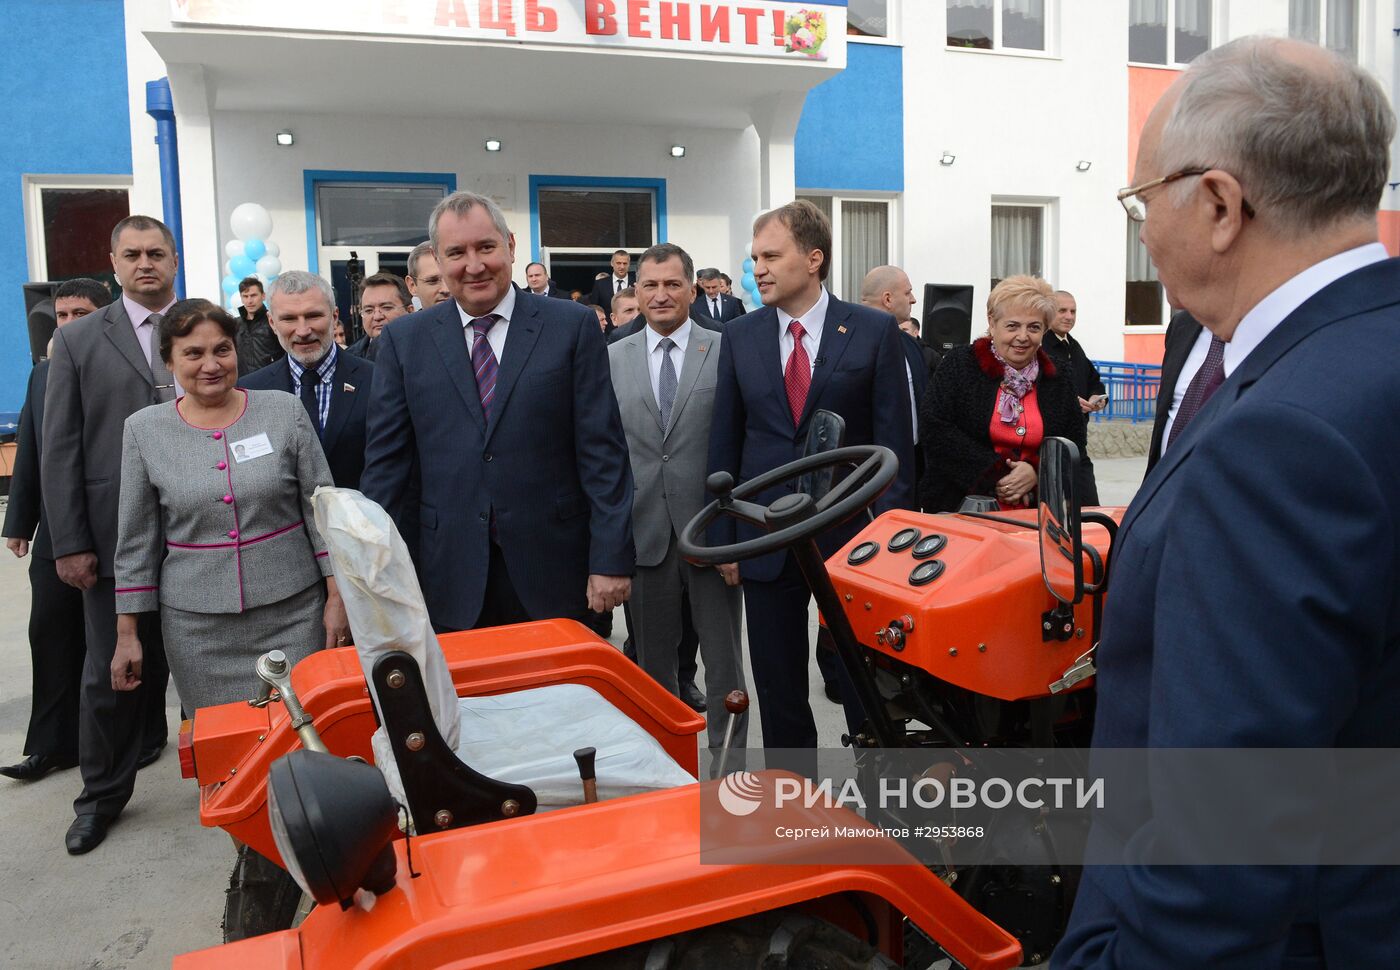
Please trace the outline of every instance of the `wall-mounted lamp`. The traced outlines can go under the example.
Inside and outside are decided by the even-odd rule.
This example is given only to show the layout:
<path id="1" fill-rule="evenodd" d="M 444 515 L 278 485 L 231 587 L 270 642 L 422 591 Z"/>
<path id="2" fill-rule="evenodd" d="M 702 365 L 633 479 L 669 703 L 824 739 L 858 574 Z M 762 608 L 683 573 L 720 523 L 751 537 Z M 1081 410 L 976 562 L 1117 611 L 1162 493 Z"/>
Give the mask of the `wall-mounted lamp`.
<path id="1" fill-rule="evenodd" d="M 1075 166 L 1075 170 L 1082 173 L 1090 170 L 1092 162 L 1085 160 L 1079 160 Z"/>
<path id="2" fill-rule="evenodd" d="M 288 130 L 277 131 L 275 137 L 275 141 L 278 146 L 283 147 L 291 147 L 294 143 L 294 136 L 292 131 Z"/>
<path id="3" fill-rule="evenodd" d="M 939 160 L 940 164 L 944 166 L 952 166 L 956 160 L 956 155 L 950 152 L 944 151 Z"/>
<path id="4" fill-rule="evenodd" d="M 670 156 L 677 159 L 685 157 L 686 153 L 686 146 L 678 144 L 674 144 L 670 147 L 669 152 Z"/>
<path id="5" fill-rule="evenodd" d="M 487 152 L 498 152 L 502 151 L 503 145 L 502 141 L 498 139 L 490 138 L 484 142 L 484 147 Z"/>

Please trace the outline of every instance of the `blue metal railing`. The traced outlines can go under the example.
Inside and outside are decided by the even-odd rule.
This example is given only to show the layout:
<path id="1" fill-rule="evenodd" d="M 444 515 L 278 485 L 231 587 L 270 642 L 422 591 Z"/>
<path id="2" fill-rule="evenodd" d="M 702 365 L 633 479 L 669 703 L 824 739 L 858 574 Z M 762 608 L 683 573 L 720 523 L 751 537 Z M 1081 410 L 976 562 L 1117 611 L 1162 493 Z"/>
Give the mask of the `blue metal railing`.
<path id="1" fill-rule="evenodd" d="M 1161 365 L 1108 361 L 1093 361 L 1106 388 L 1108 399 L 1107 408 L 1093 415 L 1094 421 L 1113 420 L 1128 420 L 1135 424 L 1141 421 L 1151 421 L 1155 419 L 1157 398 L 1161 379 Z"/>

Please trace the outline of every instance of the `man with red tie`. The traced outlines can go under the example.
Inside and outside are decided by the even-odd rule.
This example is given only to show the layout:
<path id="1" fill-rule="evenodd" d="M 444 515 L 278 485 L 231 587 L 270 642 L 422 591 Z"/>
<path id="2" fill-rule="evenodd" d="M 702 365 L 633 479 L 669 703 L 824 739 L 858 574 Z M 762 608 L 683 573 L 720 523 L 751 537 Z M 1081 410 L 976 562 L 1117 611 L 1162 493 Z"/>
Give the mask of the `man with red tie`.
<path id="1" fill-rule="evenodd" d="M 802 457 L 812 415 L 820 409 L 835 412 L 846 421 L 845 445 L 877 444 L 892 448 L 901 463 L 898 478 L 876 503 L 875 513 L 912 504 L 913 453 L 912 424 L 904 358 L 896 322 L 890 314 L 835 299 L 825 288 L 832 248 L 830 222 L 811 202 L 797 201 L 763 214 L 755 221 L 753 244 L 754 274 L 764 306 L 728 324 L 721 344 L 708 470 L 731 472 L 737 484 Z M 741 563 L 750 656 L 766 748 L 815 748 L 818 737 L 808 698 L 808 589 L 793 556 L 783 551 Z M 726 517 L 716 524 L 712 542 L 728 543 L 758 536 L 758 528 Z M 859 518 L 818 538 L 823 555 L 831 555 L 860 529 Z M 863 719 L 852 688 L 844 690 L 848 722 L 855 731 Z M 755 499 L 766 504 L 796 489 L 792 481 Z"/>

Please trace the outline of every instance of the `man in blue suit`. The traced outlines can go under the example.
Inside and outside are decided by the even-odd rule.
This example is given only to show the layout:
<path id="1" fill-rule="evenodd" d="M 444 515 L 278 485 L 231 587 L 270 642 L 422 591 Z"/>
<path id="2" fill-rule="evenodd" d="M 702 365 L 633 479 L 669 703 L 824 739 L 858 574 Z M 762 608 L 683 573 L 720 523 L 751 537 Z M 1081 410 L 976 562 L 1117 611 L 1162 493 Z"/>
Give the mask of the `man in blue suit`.
<path id="1" fill-rule="evenodd" d="M 799 200 L 759 216 L 754 225 L 754 272 L 764 306 L 728 324 L 721 347 L 709 455 L 709 472 L 726 471 L 739 483 L 802 457 L 812 414 L 823 408 L 846 419 L 846 445 L 878 443 L 893 449 L 901 464 L 897 479 L 876 504 L 877 513 L 912 503 L 913 452 L 911 414 L 905 360 L 895 320 L 888 314 L 835 299 L 824 287 L 830 264 L 831 228 L 825 216 L 811 203 Z M 765 748 L 815 748 L 818 735 L 808 699 L 808 588 L 792 555 L 779 552 L 741 563 L 751 664 L 759 702 Z M 726 518 L 717 523 L 712 541 L 726 543 L 758 536 L 758 528 Z M 828 557 L 860 530 L 860 519 L 822 535 L 818 545 Z M 857 728 L 862 718 L 852 689 L 843 690 L 849 722 Z M 756 499 L 767 504 L 796 487 L 790 483 Z"/>
<path id="2" fill-rule="evenodd" d="M 240 387 L 257 390 L 282 390 L 301 398 L 319 434 L 336 487 L 359 489 L 364 460 L 366 420 L 374 363 L 339 349 L 334 340 L 334 330 L 338 317 L 330 284 L 318 275 L 302 271 L 286 271 L 275 279 L 269 288 L 269 324 L 287 355 L 271 364 L 240 379 Z"/>
<path id="3" fill-rule="evenodd" d="M 1133 186 L 1121 193 L 1173 303 L 1189 311 L 1214 338 L 1172 418 L 1168 445 L 1141 487 L 1118 532 L 1098 660 L 1097 747 L 1392 748 L 1400 744 L 1400 441 L 1393 418 L 1400 410 L 1400 265 L 1377 243 L 1377 209 L 1386 185 L 1395 120 L 1382 89 L 1368 73 L 1331 52 L 1298 42 L 1250 36 L 1206 53 L 1164 95 L 1144 126 Z M 1140 862 L 1144 850 L 1176 857 L 1201 829 L 1178 815 L 1190 800 L 1163 798 L 1153 779 L 1130 817 L 1096 823 L 1092 844 L 1138 864 L 1091 867 L 1085 872 L 1067 935 L 1053 954 L 1054 968 L 1255 970 L 1394 966 L 1400 947 L 1400 871 L 1366 866 L 1159 866 Z M 1304 831 L 1284 800 L 1249 791 L 1223 791 L 1252 807 L 1250 822 L 1261 832 Z"/>
<path id="4" fill-rule="evenodd" d="M 411 465 L 416 457 L 421 474 L 417 565 L 430 618 L 439 630 L 464 629 L 554 617 L 584 618 L 589 610 L 609 612 L 628 598 L 635 559 L 631 525 L 632 486 L 627 447 L 613 390 L 606 346 L 592 308 L 525 292 L 510 283 L 516 242 L 499 208 L 486 197 L 460 191 L 441 201 L 430 217 L 429 236 L 453 299 L 397 321 L 381 333 L 368 425 L 362 492 L 388 510 L 404 528 Z"/>

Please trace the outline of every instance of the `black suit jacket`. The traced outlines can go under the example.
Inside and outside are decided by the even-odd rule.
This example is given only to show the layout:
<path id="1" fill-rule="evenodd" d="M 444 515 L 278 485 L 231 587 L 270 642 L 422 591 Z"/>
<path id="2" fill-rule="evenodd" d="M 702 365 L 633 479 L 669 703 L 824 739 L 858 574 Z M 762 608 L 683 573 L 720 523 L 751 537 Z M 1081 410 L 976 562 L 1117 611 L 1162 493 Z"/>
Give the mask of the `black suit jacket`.
<path id="1" fill-rule="evenodd" d="M 519 598 L 532 619 L 584 616 L 587 575 L 627 576 L 635 570 L 631 523 L 632 483 L 627 446 L 613 389 L 606 347 L 591 308 L 518 290 L 500 362 L 490 423 L 485 420 L 456 301 L 450 300 L 396 321 L 381 334 L 369 416 L 362 492 L 393 515 L 403 531 L 410 518 L 412 464 L 417 457 L 421 478 L 417 525 L 420 581 L 431 621 L 444 629 L 468 629 L 477 624 L 486 589 L 493 531 Z"/>
<path id="2" fill-rule="evenodd" d="M 1202 329 L 1202 325 L 1186 311 L 1180 311 L 1171 318 L 1165 337 L 1165 345 L 1159 393 L 1148 457 L 1147 470 L 1151 470 L 1161 456 L 1164 432 L 1176 386 L 1188 356 Z"/>
<path id="3" fill-rule="evenodd" d="M 47 559 L 55 558 L 46 518 L 43 514 L 40 480 L 41 434 L 49 361 L 41 360 L 34 368 L 30 376 L 20 418 L 7 510 L 0 533 L 6 538 L 32 539 L 32 555 Z"/>
<path id="4" fill-rule="evenodd" d="M 890 448 L 899 460 L 899 474 L 888 490 L 873 503 L 876 515 L 893 508 L 912 508 L 914 469 L 911 415 L 904 354 L 895 322 L 890 314 L 830 297 L 805 407 L 795 427 L 785 388 L 776 308 L 765 306 L 726 326 L 721 344 L 709 452 L 709 472 L 728 471 L 738 484 L 802 457 L 812 416 L 819 408 L 835 412 L 846 420 L 846 445 L 877 444 Z M 772 581 L 781 573 L 786 553 L 775 553 L 740 563 L 741 575 L 750 580 Z M 712 529 L 711 542 L 726 544 L 763 534 L 761 529 L 723 516 Z M 817 538 L 824 556 L 831 556 L 867 523 L 862 516 Z M 753 498 L 765 505 L 796 489 L 795 479 Z"/>
<path id="5" fill-rule="evenodd" d="M 367 333 L 345 348 L 345 353 L 351 356 L 371 362 L 376 359 L 379 341 L 371 339 Z"/>
<path id="6" fill-rule="evenodd" d="M 369 399 L 371 393 L 374 364 L 342 350 L 338 352 L 331 384 L 332 394 L 326 426 L 320 438 L 336 487 L 359 489 L 365 454 L 365 433 Z M 285 357 L 241 379 L 238 386 L 255 390 L 278 390 L 292 393 L 292 380 L 289 363 Z"/>
<path id="7" fill-rule="evenodd" d="M 1060 372 L 1068 377 L 1078 397 L 1087 399 L 1092 396 L 1106 393 L 1106 388 L 1097 370 L 1078 341 L 1069 333 L 1062 339 L 1052 332 L 1045 335 L 1041 347 L 1055 363 Z"/>
<path id="8" fill-rule="evenodd" d="M 717 317 L 712 311 L 710 299 L 701 289 L 694 305 L 703 314 L 714 319 L 723 324 L 744 315 L 746 311 L 738 299 L 728 294 L 719 294 L 720 312 Z"/>
<path id="9" fill-rule="evenodd" d="M 607 315 L 609 323 L 611 323 L 611 309 L 612 299 L 615 294 L 614 285 L 615 276 L 610 272 L 606 278 L 595 281 L 594 285 L 588 300 L 590 304 L 602 307 Z M 635 285 L 635 274 L 629 272 L 626 286 L 631 287 Z"/>

